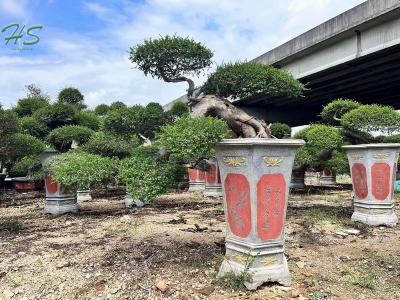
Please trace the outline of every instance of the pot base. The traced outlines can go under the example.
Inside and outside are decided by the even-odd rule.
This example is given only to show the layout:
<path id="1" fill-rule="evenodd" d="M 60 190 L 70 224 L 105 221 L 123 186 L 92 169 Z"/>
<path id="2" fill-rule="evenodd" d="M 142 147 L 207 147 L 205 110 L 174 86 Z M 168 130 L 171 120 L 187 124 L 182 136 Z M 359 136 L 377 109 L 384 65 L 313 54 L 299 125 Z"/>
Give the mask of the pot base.
<path id="1" fill-rule="evenodd" d="M 71 196 L 67 197 L 57 197 L 51 198 L 47 197 L 45 202 L 44 213 L 47 213 L 55 215 L 61 215 L 67 213 L 76 213 L 78 212 L 80 208 L 77 202 L 77 200 L 76 196 Z"/>
<path id="2" fill-rule="evenodd" d="M 84 191 L 77 191 L 77 201 L 80 202 L 84 202 L 91 201 L 93 200 L 90 193 L 90 190 L 86 190 Z"/>
<path id="3" fill-rule="evenodd" d="M 205 183 L 203 182 L 189 182 L 189 187 L 188 191 L 191 192 L 203 192 L 204 190 Z"/>
<path id="4" fill-rule="evenodd" d="M 204 197 L 223 197 L 222 186 L 205 186 L 204 193 L 203 192 Z"/>
<path id="5" fill-rule="evenodd" d="M 387 214 L 377 214 L 363 213 L 356 211 L 352 214 L 352 215 L 351 219 L 356 222 L 360 222 L 371 226 L 378 226 L 383 225 L 391 227 L 397 226 L 396 225 L 398 221 L 398 218 L 394 212 L 392 211 L 391 213 Z"/>
<path id="6" fill-rule="evenodd" d="M 276 282 L 284 286 L 291 286 L 291 277 L 286 259 L 283 255 L 283 260 L 281 264 L 274 265 L 262 267 L 250 267 L 246 270 L 251 276 L 252 280 L 249 282 L 245 282 L 245 285 L 248 290 L 256 290 L 260 286 L 265 283 L 270 282 Z M 221 265 L 218 273 L 218 277 L 223 277 L 229 273 L 233 273 L 237 275 L 242 274 L 245 270 L 245 266 L 240 263 L 231 260 L 225 259 Z M 267 262 L 268 257 L 262 258 Z"/>

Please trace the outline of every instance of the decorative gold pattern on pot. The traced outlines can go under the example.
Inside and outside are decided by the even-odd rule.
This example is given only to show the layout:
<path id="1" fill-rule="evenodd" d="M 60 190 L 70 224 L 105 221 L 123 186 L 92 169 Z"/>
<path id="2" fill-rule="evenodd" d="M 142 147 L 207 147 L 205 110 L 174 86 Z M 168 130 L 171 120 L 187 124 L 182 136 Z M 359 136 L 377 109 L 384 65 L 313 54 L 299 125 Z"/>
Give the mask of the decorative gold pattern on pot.
<path id="1" fill-rule="evenodd" d="M 388 153 L 377 153 L 378 154 L 374 154 L 372 157 L 377 160 L 383 160 L 388 159 L 388 155 L 389 157 Z"/>
<path id="2" fill-rule="evenodd" d="M 285 157 L 271 156 L 266 156 L 268 157 L 263 157 L 265 163 L 267 167 L 279 167 L 282 162 L 283 162 L 284 158 Z"/>
<path id="3" fill-rule="evenodd" d="M 246 165 L 246 160 L 244 157 L 236 156 L 224 156 L 223 159 L 224 164 L 230 167 L 237 167 Z"/>
<path id="4" fill-rule="evenodd" d="M 265 266 L 267 266 L 272 265 L 277 263 L 277 261 L 276 257 L 267 257 L 262 261 Z"/>
<path id="5" fill-rule="evenodd" d="M 235 254 L 231 256 L 233 257 L 232 258 L 233 260 L 242 264 L 245 264 L 246 260 L 246 258 L 241 254 Z"/>
<path id="6" fill-rule="evenodd" d="M 350 156 L 353 160 L 358 161 L 364 158 L 363 157 L 363 156 L 359 154 L 350 154 Z"/>

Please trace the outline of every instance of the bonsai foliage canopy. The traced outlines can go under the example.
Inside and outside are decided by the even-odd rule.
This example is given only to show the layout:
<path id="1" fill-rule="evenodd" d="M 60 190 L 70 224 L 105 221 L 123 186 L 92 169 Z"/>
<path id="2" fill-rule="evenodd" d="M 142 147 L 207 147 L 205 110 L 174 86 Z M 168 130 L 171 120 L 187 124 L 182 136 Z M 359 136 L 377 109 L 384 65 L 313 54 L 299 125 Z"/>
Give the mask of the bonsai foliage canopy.
<path id="1" fill-rule="evenodd" d="M 248 138 L 268 138 L 272 136 L 266 122 L 249 115 L 235 106 L 228 100 L 222 97 L 234 99 L 261 96 L 273 96 L 284 95 L 290 97 L 300 97 L 305 87 L 286 71 L 279 70 L 272 67 L 253 62 L 225 64 L 219 67 L 209 78 L 202 88 L 195 91 L 194 81 L 187 76 L 197 76 L 205 69 L 211 66 L 212 52 L 202 44 L 188 38 L 183 38 L 176 36 L 166 36 L 156 39 L 145 40 L 142 44 L 130 48 L 130 59 L 146 76 L 150 75 L 166 82 L 187 82 L 189 86 L 187 95 L 191 104 L 197 104 L 193 107 L 192 116 L 211 116 L 225 120 L 236 136 Z"/>
<path id="2" fill-rule="evenodd" d="M 189 85 L 188 94 L 191 95 L 194 90 L 194 82 L 185 76 L 195 75 L 199 75 L 203 69 L 210 67 L 212 63 L 211 59 L 213 55 L 212 51 L 200 43 L 193 40 L 193 39 L 167 35 L 158 39 L 150 39 L 146 40 L 141 44 L 130 48 L 130 59 L 146 76 L 149 75 L 168 82 L 182 82 L 187 81 Z"/>

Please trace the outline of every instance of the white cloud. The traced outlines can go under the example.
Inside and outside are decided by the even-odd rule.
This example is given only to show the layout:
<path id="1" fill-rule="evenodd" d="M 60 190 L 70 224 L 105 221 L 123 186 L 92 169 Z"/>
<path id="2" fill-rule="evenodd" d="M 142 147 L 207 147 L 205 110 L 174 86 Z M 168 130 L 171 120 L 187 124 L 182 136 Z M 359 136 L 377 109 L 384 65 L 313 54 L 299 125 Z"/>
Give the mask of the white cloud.
<path id="1" fill-rule="evenodd" d="M 0 11 L 2 14 L 14 17 L 25 17 L 27 13 L 26 4 L 28 3 L 24 0 L 20 0 L 16 1 L 17 0 L 0 0 Z"/>
<path id="2" fill-rule="evenodd" d="M 41 47 L 46 47 L 48 53 L 30 58 L 29 53 L 13 54 L 0 57 L 0 67 L 8 80 L 0 80 L 0 101 L 7 106 L 15 104 L 17 99 L 24 96 L 24 86 L 32 82 L 41 85 L 54 99 L 59 90 L 66 86 L 77 86 L 86 96 L 87 104 L 92 107 L 103 102 L 110 103 L 117 100 L 123 101 L 130 105 L 138 103 L 144 104 L 151 101 L 166 103 L 183 94 L 187 87 L 185 83 L 173 84 L 146 77 L 128 61 L 128 49 L 145 38 L 177 33 L 182 36 L 189 36 L 204 43 L 210 48 L 214 50 L 216 62 L 243 59 L 251 59 L 359 3 L 361 0 L 336 1 L 332 0 L 284 0 L 280 1 L 262 0 L 235 1 L 225 0 L 150 0 L 140 5 L 125 0 L 123 8 L 116 13 L 116 6 L 103 6 L 93 2 L 84 2 L 82 9 L 89 11 L 106 23 L 106 27 L 94 35 L 63 34 L 62 28 L 58 28 L 52 39 L 43 42 Z M 9 1 L 0 0 L 0 6 Z M 202 80 L 196 80 L 199 85 Z"/>

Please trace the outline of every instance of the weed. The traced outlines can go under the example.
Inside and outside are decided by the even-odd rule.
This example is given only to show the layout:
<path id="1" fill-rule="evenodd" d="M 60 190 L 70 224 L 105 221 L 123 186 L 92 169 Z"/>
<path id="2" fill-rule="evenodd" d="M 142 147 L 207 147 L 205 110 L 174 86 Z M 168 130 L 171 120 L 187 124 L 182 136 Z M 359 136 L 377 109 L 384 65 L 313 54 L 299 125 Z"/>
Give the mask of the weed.
<path id="1" fill-rule="evenodd" d="M 373 270 L 371 270 L 366 272 L 362 272 L 359 270 L 347 270 L 342 273 L 345 275 L 345 280 L 350 283 L 352 284 L 363 288 L 374 289 L 377 277 L 377 273 Z"/>
<path id="2" fill-rule="evenodd" d="M 242 291 L 246 290 L 246 288 L 245 283 L 250 282 L 251 284 L 253 275 L 250 271 L 250 268 L 253 263 L 255 259 L 255 256 L 251 255 L 250 251 L 246 258 L 245 264 L 244 265 L 245 267 L 243 271 L 238 274 L 231 272 L 226 273 L 224 276 L 216 278 L 218 277 L 215 276 L 216 282 L 220 285 L 227 288 L 237 291 Z"/>
<path id="3" fill-rule="evenodd" d="M 18 220 L 14 218 L 10 218 L 0 223 L 0 230 L 4 230 L 9 232 L 10 233 L 18 233 L 22 230 L 23 226 L 21 222 Z"/>
<path id="4" fill-rule="evenodd" d="M 306 211 L 305 215 L 312 219 L 319 225 L 323 227 L 330 224 L 342 225 L 343 221 L 340 217 L 338 212 L 335 208 L 329 209 L 331 210 L 316 208 L 312 208 Z"/>

